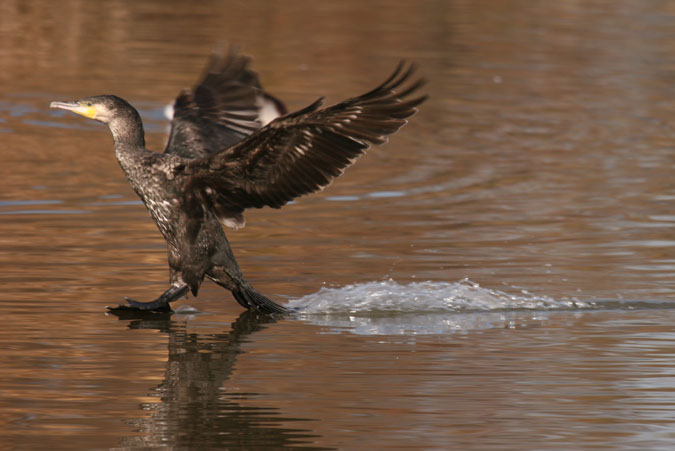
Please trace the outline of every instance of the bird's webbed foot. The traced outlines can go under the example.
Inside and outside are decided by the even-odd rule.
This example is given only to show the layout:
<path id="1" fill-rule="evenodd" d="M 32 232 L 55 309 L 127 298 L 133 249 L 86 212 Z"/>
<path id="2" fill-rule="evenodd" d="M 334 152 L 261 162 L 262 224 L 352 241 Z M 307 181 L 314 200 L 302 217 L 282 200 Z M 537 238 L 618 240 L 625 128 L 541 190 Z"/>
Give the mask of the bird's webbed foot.
<path id="1" fill-rule="evenodd" d="M 150 302 L 138 302 L 125 296 L 128 305 L 120 305 L 117 307 L 107 307 L 108 311 L 115 313 L 122 311 L 142 311 L 165 312 L 170 312 L 171 310 L 170 303 L 186 295 L 189 289 L 188 285 L 184 284 L 179 285 L 173 285 L 168 289 L 159 297 L 155 300 Z"/>

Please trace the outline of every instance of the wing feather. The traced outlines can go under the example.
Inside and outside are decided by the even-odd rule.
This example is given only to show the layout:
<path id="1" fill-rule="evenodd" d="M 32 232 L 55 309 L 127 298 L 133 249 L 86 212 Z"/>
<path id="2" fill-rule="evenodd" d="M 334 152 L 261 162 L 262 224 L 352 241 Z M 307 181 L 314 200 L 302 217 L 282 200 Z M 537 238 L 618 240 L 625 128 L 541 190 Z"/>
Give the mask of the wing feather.
<path id="1" fill-rule="evenodd" d="M 425 83 L 423 78 L 406 85 L 415 70 L 415 66 L 401 62 L 390 76 L 376 88 L 360 96 L 349 99 L 327 108 L 320 109 L 322 98 L 298 111 L 279 118 L 229 148 L 209 156 L 188 162 L 183 169 L 187 180 L 187 190 L 196 194 L 190 198 L 201 203 L 192 207 L 214 211 L 224 224 L 237 222 L 246 208 L 267 206 L 278 208 L 297 197 L 320 190 L 327 186 L 372 145 L 385 143 L 390 135 L 400 129 L 415 112 L 426 96 L 407 99 Z"/>
<path id="2" fill-rule="evenodd" d="M 226 54 L 218 48 L 212 55 L 201 79 L 192 89 L 184 90 L 175 100 L 170 136 L 164 153 L 178 155 L 185 158 L 201 158 L 233 145 L 257 130 L 263 125 L 261 119 L 262 110 L 264 102 L 274 102 L 277 116 L 286 113 L 285 106 L 281 102 L 262 90 L 257 73 L 249 68 L 251 58 L 243 54 L 234 46 Z"/>

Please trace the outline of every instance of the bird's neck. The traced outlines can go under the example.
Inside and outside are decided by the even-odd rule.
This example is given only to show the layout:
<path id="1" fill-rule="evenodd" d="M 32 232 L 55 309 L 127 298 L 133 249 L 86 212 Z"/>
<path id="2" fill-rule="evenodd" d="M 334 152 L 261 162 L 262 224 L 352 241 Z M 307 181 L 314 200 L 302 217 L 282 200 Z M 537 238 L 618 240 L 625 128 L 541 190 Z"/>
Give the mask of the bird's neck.
<path id="1" fill-rule="evenodd" d="M 145 147 L 144 132 L 141 120 L 137 113 L 132 117 L 118 118 L 113 120 L 108 125 L 113 135 L 115 152 L 118 161 L 135 191 L 142 197 L 139 188 L 142 182 L 144 171 L 143 163 L 145 155 L 150 152 Z"/>
<path id="2" fill-rule="evenodd" d="M 145 146 L 144 132 L 141 120 L 136 114 L 137 117 L 131 119 L 127 118 L 121 119 L 115 119 L 108 124 L 113 136 L 115 147 L 134 148 L 144 148 Z"/>

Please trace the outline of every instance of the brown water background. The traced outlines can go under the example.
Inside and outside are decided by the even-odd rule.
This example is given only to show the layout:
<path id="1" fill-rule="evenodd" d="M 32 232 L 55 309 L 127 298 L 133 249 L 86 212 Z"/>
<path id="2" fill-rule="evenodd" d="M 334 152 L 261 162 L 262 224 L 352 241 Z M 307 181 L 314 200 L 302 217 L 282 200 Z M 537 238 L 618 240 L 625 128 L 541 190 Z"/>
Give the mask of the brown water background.
<path id="1" fill-rule="evenodd" d="M 675 240 L 674 236 L 675 3 L 654 1 L 350 1 L 334 2 L 8 1 L 0 5 L 0 449 L 270 449 L 303 447 L 317 449 L 666 449 L 675 448 Z M 248 211 L 246 228 L 228 234 L 245 273 L 259 290 L 280 301 L 306 306 L 304 315 L 275 321 L 246 316 L 226 291 L 206 282 L 198 298 L 178 302 L 179 314 L 147 320 L 120 320 L 103 312 L 126 295 L 148 301 L 165 289 L 167 276 L 165 244 L 117 166 L 106 127 L 47 108 L 50 101 L 114 92 L 138 107 L 146 124 L 148 147 L 162 150 L 168 125 L 161 112 L 180 90 L 195 82 L 216 42 L 236 42 L 252 55 L 264 86 L 295 110 L 325 94 L 329 104 L 375 87 L 402 58 L 417 62 L 430 98 L 415 118 L 385 146 L 373 149 L 328 189 L 283 208 Z"/>

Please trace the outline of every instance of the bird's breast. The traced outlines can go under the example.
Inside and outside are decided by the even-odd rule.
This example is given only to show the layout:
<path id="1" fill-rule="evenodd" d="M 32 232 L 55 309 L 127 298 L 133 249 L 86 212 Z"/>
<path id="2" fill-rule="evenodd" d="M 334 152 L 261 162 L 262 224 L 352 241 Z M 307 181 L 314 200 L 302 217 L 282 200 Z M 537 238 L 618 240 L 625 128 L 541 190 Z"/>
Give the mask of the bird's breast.
<path id="1" fill-rule="evenodd" d="M 168 198 L 150 195 L 148 196 L 143 196 L 143 200 L 151 216 L 157 225 L 160 231 L 167 241 L 171 241 L 177 236 L 177 229 L 180 225 L 180 202 L 175 198 Z"/>

